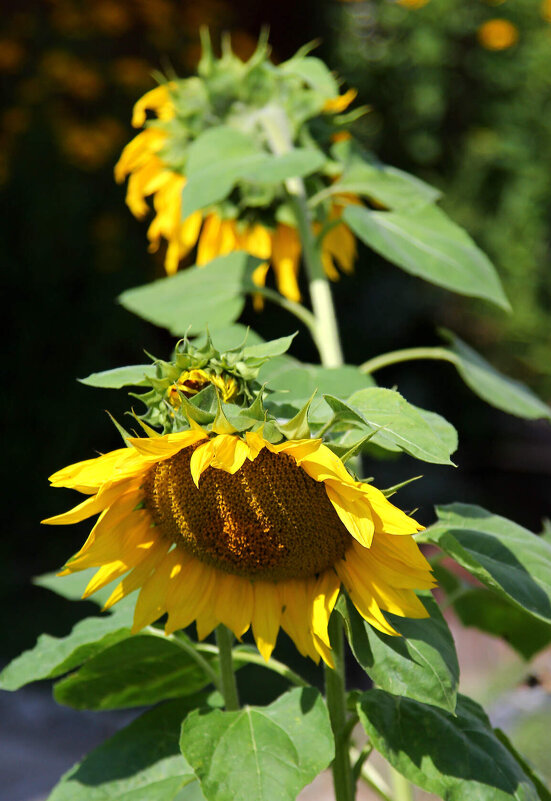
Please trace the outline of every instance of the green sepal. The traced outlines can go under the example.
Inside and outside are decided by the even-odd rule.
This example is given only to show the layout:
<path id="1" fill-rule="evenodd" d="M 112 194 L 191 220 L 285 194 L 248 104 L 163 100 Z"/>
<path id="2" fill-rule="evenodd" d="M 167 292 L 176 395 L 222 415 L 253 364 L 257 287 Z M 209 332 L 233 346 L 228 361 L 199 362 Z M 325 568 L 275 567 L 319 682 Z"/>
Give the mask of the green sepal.
<path id="1" fill-rule="evenodd" d="M 207 425 L 213 422 L 216 418 L 215 414 L 205 410 L 196 405 L 182 393 L 180 391 L 178 394 L 181 401 L 181 409 L 189 421 L 192 420 L 200 425 Z"/>
<path id="2" fill-rule="evenodd" d="M 114 417 L 110 412 L 106 410 L 106 413 L 117 430 L 121 436 L 126 447 L 131 447 L 127 440 L 132 436 Z"/>
<path id="3" fill-rule="evenodd" d="M 423 478 L 423 475 L 417 475 L 385 489 L 381 490 L 382 494 L 387 498 L 391 497 L 398 491 L 404 487 L 415 481 Z"/>
<path id="4" fill-rule="evenodd" d="M 314 392 L 295 416 L 285 424 L 277 423 L 279 430 L 287 439 L 306 439 L 311 437 L 310 427 L 308 421 L 308 412 L 311 404 L 318 390 L 315 390 Z"/>

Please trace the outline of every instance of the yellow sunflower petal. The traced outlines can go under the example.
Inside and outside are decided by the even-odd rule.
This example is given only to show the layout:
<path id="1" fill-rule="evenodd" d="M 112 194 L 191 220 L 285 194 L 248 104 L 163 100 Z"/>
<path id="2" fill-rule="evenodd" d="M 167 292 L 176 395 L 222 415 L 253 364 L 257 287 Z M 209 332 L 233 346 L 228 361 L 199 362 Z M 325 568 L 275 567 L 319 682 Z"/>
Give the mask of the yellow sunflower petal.
<path id="1" fill-rule="evenodd" d="M 340 580 L 334 570 L 330 569 L 321 574 L 316 583 L 312 614 L 312 626 L 314 634 L 329 648 L 331 647 L 327 628 L 330 617 L 338 597 L 340 589 Z"/>
<path id="2" fill-rule="evenodd" d="M 184 448 L 189 447 L 197 442 L 208 438 L 207 433 L 201 429 L 195 430 L 190 430 L 174 434 L 168 434 L 160 437 L 152 438 L 128 438 L 127 442 L 131 444 L 140 455 L 148 460 L 157 461 L 169 458 L 177 453 Z"/>
<path id="3" fill-rule="evenodd" d="M 218 620 L 229 628 L 237 638 L 241 639 L 243 635 L 248 629 L 251 623 L 253 607 L 253 586 L 248 579 L 226 573 L 220 573 L 216 581 L 216 592 L 214 598 L 214 611 Z"/>
<path id="4" fill-rule="evenodd" d="M 352 536 L 356 540 L 366 548 L 370 547 L 375 529 L 373 521 L 370 514 L 370 507 L 365 503 L 362 508 L 358 503 L 352 504 L 344 499 L 341 491 L 341 486 L 335 482 L 325 482 L 327 495 L 342 523 Z"/>
<path id="5" fill-rule="evenodd" d="M 190 462 L 190 471 L 196 487 L 199 487 L 199 482 L 202 474 L 212 463 L 214 456 L 214 448 L 211 440 L 208 440 L 194 450 Z"/>
<path id="6" fill-rule="evenodd" d="M 210 214 L 205 219 L 198 243 L 197 254 L 197 265 L 202 266 L 220 255 L 221 233 L 221 219 L 215 214 Z"/>
<path id="7" fill-rule="evenodd" d="M 192 557 L 187 559 L 181 572 L 171 578 L 166 597 L 166 603 L 168 614 L 168 618 L 165 628 L 167 634 L 187 627 L 201 614 L 211 596 L 215 574 L 214 569 Z"/>
<path id="8" fill-rule="evenodd" d="M 299 268 L 301 249 L 300 240 L 296 229 L 284 224 L 279 224 L 273 234 L 272 247 L 272 262 L 278 288 L 282 295 L 293 301 L 300 302 L 301 296 L 297 279 Z"/>
<path id="9" fill-rule="evenodd" d="M 326 100 L 323 106 L 323 111 L 329 113 L 339 113 L 343 111 L 353 102 L 357 95 L 357 89 L 351 88 L 343 94 Z"/>
<path id="10" fill-rule="evenodd" d="M 277 584 L 265 581 L 259 581 L 254 583 L 254 605 L 252 621 L 252 630 L 259 651 L 264 659 L 268 661 L 275 646 L 278 632 L 280 626 L 282 609 L 282 602 Z"/>
<path id="11" fill-rule="evenodd" d="M 299 651 L 304 656 L 308 656 L 315 661 L 319 661 L 319 654 L 314 646 L 311 628 L 312 612 L 316 581 L 314 577 L 304 579 L 291 579 L 281 583 L 280 587 L 283 609 L 281 624 L 284 629 L 291 638 Z"/>
<path id="12" fill-rule="evenodd" d="M 165 556 L 170 546 L 169 540 L 160 539 L 154 548 L 147 552 L 142 561 L 135 567 L 131 571 L 114 589 L 104 605 L 103 610 L 107 610 L 123 598 L 130 594 L 142 586 L 150 576 L 152 572 L 162 560 Z"/>
<path id="13" fill-rule="evenodd" d="M 137 599 L 132 628 L 132 633 L 136 633 L 146 626 L 156 621 L 166 610 L 167 590 L 171 573 L 180 556 L 176 549 L 166 555 L 149 578 L 143 584 Z"/>

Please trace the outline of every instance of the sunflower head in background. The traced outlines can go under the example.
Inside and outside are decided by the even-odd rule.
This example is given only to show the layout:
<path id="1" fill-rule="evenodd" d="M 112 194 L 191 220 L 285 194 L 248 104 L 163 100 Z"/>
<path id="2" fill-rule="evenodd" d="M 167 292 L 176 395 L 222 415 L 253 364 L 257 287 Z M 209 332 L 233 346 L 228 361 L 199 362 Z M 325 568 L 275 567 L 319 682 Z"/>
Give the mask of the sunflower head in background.
<path id="1" fill-rule="evenodd" d="M 282 627 L 302 654 L 333 665 L 327 625 L 341 588 L 346 591 L 359 613 L 377 629 L 389 635 L 397 634 L 383 612 L 409 617 L 426 617 L 427 611 L 414 592 L 434 586 L 430 567 L 411 536 L 422 528 L 370 484 L 356 479 L 326 441 L 309 435 L 306 406 L 294 420 L 284 423 L 264 406 L 264 390 L 254 382 L 263 347 L 274 352 L 274 342 L 252 348 L 215 355 L 197 368 L 189 366 L 201 360 L 189 345 L 180 349 L 180 363 L 166 363 L 162 389 L 167 410 L 177 412 L 171 433 L 159 434 L 146 425 L 146 437 L 127 436 L 125 447 L 65 468 L 51 476 L 53 486 L 70 487 L 90 496 L 72 510 L 44 521 L 50 524 L 71 524 L 99 514 L 86 543 L 64 568 L 64 575 L 92 567 L 98 568 L 83 597 L 117 580 L 106 608 L 138 589 L 133 628 L 137 632 L 166 614 L 165 632 L 171 633 L 195 623 L 201 640 L 222 622 L 240 639 L 250 627 L 263 658 L 269 658 Z M 179 408 L 174 409 L 168 366 L 189 375 L 180 379 Z M 232 358 L 245 364 L 239 376 L 228 369 Z M 228 384 L 237 390 L 228 403 L 221 398 Z M 158 396 L 142 395 L 153 409 L 159 406 Z M 190 380 L 206 384 L 197 392 L 190 392 Z"/>
<path id="2" fill-rule="evenodd" d="M 196 248 L 194 260 L 199 266 L 234 250 L 244 250 L 266 261 L 256 270 L 255 281 L 262 286 L 271 265 L 279 291 L 292 301 L 301 299 L 297 278 L 302 247 L 293 214 L 288 205 L 284 182 L 292 174 L 304 177 L 310 197 L 324 191 L 345 169 L 333 146 L 349 141 L 348 123 L 363 113 L 363 109 L 344 113 L 357 94 L 353 89 L 340 94 L 338 83 L 322 61 L 301 50 L 289 60 L 276 65 L 269 60 L 270 51 L 265 39 L 261 37 L 255 54 L 245 63 L 232 52 L 229 37 L 223 40 L 221 58 L 214 57 L 208 36 L 203 34 L 203 54 L 198 66 L 198 75 L 187 79 L 164 80 L 135 104 L 132 126 L 143 129 L 125 148 L 114 170 L 118 182 L 128 179 L 126 202 L 135 217 L 143 218 L 151 211 L 147 198 L 151 200 L 154 215 L 147 233 L 150 251 L 155 252 L 163 239 L 167 244 L 165 260 L 166 273 L 174 275 L 182 261 Z M 331 195 L 315 206 L 314 231 L 320 240 L 322 260 L 328 277 L 336 280 L 339 268 L 345 272 L 352 271 L 356 254 L 355 236 L 340 219 L 345 205 L 360 202 L 353 194 Z M 288 135 L 294 151 L 276 164 L 271 156 L 265 122 L 274 112 L 287 121 Z M 303 158 L 299 168 L 292 159 Z"/>

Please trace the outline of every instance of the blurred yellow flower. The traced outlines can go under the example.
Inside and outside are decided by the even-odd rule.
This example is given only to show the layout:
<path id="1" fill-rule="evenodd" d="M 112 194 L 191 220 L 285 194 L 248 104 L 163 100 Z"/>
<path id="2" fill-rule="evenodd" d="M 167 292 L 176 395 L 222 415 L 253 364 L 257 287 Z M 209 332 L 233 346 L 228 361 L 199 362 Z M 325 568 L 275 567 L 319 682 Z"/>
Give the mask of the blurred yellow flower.
<path id="1" fill-rule="evenodd" d="M 253 277 L 258 286 L 263 286 L 271 264 L 279 291 L 290 300 L 301 300 L 297 279 L 301 252 L 300 238 L 295 228 L 281 222 L 271 226 L 259 223 L 248 223 L 235 219 L 224 219 L 216 212 L 203 213 L 198 210 L 182 221 L 181 200 L 186 178 L 165 165 L 160 155 L 167 138 L 167 133 L 159 128 L 149 127 L 142 131 L 125 147 L 115 168 L 115 179 L 121 184 L 128 175 L 126 202 L 134 216 L 141 219 L 150 211 L 145 198 L 152 196 L 155 215 L 148 229 L 149 252 L 157 252 L 162 238 L 168 243 L 165 259 L 165 270 L 170 276 L 176 272 L 181 261 L 197 246 L 196 264 L 203 265 L 219 256 L 241 249 L 267 261 L 257 268 Z M 333 280 L 338 277 L 336 262 L 344 272 L 352 272 L 356 251 L 356 240 L 346 225 L 337 223 L 332 226 L 322 240 L 322 260 L 328 276 Z M 175 115 L 168 83 L 148 92 L 135 105 L 132 120 L 133 127 L 143 127 L 148 111 L 153 111 L 159 120 L 170 121 Z M 342 212 L 342 205 L 349 202 L 358 202 L 354 197 L 337 198 L 330 215 L 330 221 L 335 222 Z M 344 108 L 352 101 L 354 89 L 334 101 Z"/>
<path id="2" fill-rule="evenodd" d="M 518 39 L 518 29 L 514 24 L 507 20 L 499 18 L 495 18 L 486 22 L 480 26 L 477 33 L 480 44 L 484 47 L 489 50 L 497 51 L 507 49 L 515 44 Z"/>
<path id="3" fill-rule="evenodd" d="M 407 8 L 414 10 L 419 9 L 423 7 L 428 4 L 429 0 L 397 0 L 398 4 Z"/>
<path id="4" fill-rule="evenodd" d="M 541 12 L 543 17 L 546 21 L 551 22 L 551 0 L 543 0 L 541 8 Z"/>
<path id="5" fill-rule="evenodd" d="M 15 40 L 2 38 L 0 41 L 0 72 L 11 73 L 16 72 L 23 63 L 25 56 L 25 51 L 22 45 Z"/>

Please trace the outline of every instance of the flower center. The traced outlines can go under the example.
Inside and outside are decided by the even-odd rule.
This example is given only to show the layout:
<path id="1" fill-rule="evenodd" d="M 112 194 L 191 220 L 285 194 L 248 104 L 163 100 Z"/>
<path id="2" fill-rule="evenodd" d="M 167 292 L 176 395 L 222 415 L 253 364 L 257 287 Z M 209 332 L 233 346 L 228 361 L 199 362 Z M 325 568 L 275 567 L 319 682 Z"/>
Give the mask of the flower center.
<path id="1" fill-rule="evenodd" d="M 313 576 L 330 567 L 343 557 L 351 541 L 350 535 L 340 520 L 327 496 L 324 485 L 311 479 L 288 454 L 275 454 L 264 448 L 254 461 L 247 460 L 234 475 L 210 466 L 201 476 L 199 488 L 193 483 L 190 471 L 190 459 L 196 446 L 191 446 L 152 467 L 147 476 L 144 487 L 147 507 L 162 534 L 181 544 L 200 560 L 227 572 L 251 578 L 275 580 Z"/>

